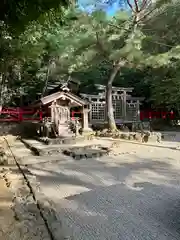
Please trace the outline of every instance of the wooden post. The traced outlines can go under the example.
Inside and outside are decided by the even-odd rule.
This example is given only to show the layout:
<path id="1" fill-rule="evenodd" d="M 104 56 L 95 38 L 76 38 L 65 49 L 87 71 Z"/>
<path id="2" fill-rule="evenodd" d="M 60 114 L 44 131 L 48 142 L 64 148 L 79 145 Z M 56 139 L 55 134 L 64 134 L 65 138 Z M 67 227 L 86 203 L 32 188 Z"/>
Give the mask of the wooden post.
<path id="1" fill-rule="evenodd" d="M 140 101 L 138 99 L 137 102 L 136 109 L 137 113 L 137 117 L 136 121 L 139 121 L 140 119 Z"/>
<path id="2" fill-rule="evenodd" d="M 127 112 L 126 103 L 127 105 L 126 100 L 127 100 L 126 97 L 126 91 L 123 91 L 123 116 L 124 120 L 126 120 Z"/>
<path id="3" fill-rule="evenodd" d="M 55 108 L 54 103 L 54 101 L 51 105 L 51 122 L 54 122 L 55 120 L 54 111 L 54 106 Z"/>

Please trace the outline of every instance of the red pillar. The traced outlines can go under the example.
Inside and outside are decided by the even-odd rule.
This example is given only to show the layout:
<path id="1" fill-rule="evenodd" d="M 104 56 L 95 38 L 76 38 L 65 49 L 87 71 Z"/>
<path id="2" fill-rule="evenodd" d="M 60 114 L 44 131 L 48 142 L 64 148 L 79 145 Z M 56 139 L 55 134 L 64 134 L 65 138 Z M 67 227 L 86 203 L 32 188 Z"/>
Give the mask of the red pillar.
<path id="1" fill-rule="evenodd" d="M 41 108 L 39 111 L 39 118 L 41 122 L 43 118 L 42 110 Z"/>

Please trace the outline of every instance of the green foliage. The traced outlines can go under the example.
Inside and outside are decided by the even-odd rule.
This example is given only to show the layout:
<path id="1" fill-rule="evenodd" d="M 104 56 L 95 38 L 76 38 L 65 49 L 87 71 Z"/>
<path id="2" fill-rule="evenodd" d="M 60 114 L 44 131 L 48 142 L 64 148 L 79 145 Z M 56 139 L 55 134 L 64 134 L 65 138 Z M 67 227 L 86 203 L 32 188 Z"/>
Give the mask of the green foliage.
<path id="1" fill-rule="evenodd" d="M 50 0 L 52 1 L 46 0 L 8 0 L 4 1 L 4 0 L 1 2 L 0 15 L 0 20 L 10 27 L 11 31 L 15 32 L 18 30 L 22 31 L 24 28 L 30 21 L 37 20 L 37 19 L 42 21 L 45 17 L 46 14 L 48 18 L 56 18 L 58 14 L 60 18 L 60 20 L 63 20 L 63 14 L 64 8 L 73 3 L 73 1 L 65 0 Z M 55 11 L 53 10 L 51 9 L 55 9 Z"/>
<path id="2" fill-rule="evenodd" d="M 119 60 L 123 60 L 125 64 L 115 78 L 113 82 L 117 85 L 127 87 L 131 86 L 135 87 L 136 95 L 144 96 L 155 103 L 160 104 L 164 103 L 171 106 L 176 103 L 180 103 L 179 85 L 180 47 L 180 37 L 178 29 L 179 25 L 179 21 L 180 5 L 174 4 L 168 1 L 164 3 L 157 1 L 155 10 L 136 26 L 134 25 L 133 18 L 130 14 L 124 11 L 117 12 L 116 16 L 109 19 L 103 11 L 95 11 L 91 16 L 74 8 L 63 10 L 63 19 L 62 16 L 62 10 L 47 12 L 39 16 L 36 21 L 31 21 L 26 24 L 23 32 L 15 38 L 4 23 L 1 27 L 0 46 L 0 67 L 3 79 L 3 85 L 8 91 L 9 96 L 16 96 L 26 95 L 32 100 L 36 98 L 37 94 L 42 94 L 47 83 L 62 79 L 67 79 L 69 75 L 74 76 L 80 80 L 83 87 L 89 84 L 98 83 L 106 84 L 115 65 Z M 151 11 L 155 7 L 154 5 L 149 7 Z"/>
<path id="3" fill-rule="evenodd" d="M 173 58 L 179 59 L 180 33 L 176 30 L 179 28 L 179 24 L 180 4 L 176 1 L 166 1 L 166 3 L 156 12 L 154 14 L 143 26 L 142 30 L 146 37 L 143 42 L 143 51 L 149 56 L 147 59 L 147 64 L 153 64 L 157 66 L 155 67 L 166 65 L 170 63 Z"/>

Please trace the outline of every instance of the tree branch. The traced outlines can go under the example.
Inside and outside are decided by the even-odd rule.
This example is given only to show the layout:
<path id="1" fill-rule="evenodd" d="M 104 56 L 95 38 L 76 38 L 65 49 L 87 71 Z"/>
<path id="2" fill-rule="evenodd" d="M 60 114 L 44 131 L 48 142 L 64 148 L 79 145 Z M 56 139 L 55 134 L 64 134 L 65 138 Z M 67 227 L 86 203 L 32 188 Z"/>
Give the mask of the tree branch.
<path id="1" fill-rule="evenodd" d="M 96 35 L 97 45 L 100 49 L 102 53 L 105 58 L 109 57 L 106 50 L 105 50 L 103 45 L 99 37 L 99 35 L 97 31 L 96 30 Z"/>
<path id="2" fill-rule="evenodd" d="M 147 17 L 157 9 L 153 9 L 146 14 L 145 15 L 138 19 L 137 23 L 138 23 Z"/>
<path id="3" fill-rule="evenodd" d="M 117 74 L 121 67 L 123 67 L 125 65 L 126 61 L 125 59 L 120 59 L 113 64 L 113 68 L 112 72 L 108 81 L 108 83 L 110 86 L 113 82 Z"/>
<path id="4" fill-rule="evenodd" d="M 140 10 L 141 11 L 143 11 L 146 7 L 150 5 L 150 1 L 149 0 L 143 0 Z M 147 2 L 149 1 L 149 3 Z"/>
<path id="5" fill-rule="evenodd" d="M 118 26 L 114 24 L 108 23 L 109 26 L 116 28 L 119 30 L 124 30 L 125 32 L 129 32 L 130 29 L 126 29 L 123 27 Z"/>
<path id="6" fill-rule="evenodd" d="M 138 0 L 134 0 L 135 8 L 137 14 L 140 10 L 138 3 Z M 130 0 L 128 0 L 128 1 L 129 1 Z"/>
<path id="7" fill-rule="evenodd" d="M 131 3 L 130 4 L 130 0 L 127 0 L 127 3 L 131 10 L 135 13 L 135 11 Z"/>

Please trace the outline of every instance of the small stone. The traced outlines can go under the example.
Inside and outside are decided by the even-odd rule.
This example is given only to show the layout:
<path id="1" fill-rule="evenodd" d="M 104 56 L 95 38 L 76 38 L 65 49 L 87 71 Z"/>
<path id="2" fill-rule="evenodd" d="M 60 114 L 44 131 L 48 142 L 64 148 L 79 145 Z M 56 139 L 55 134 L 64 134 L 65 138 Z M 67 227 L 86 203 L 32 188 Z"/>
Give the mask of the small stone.
<path id="1" fill-rule="evenodd" d="M 129 140 L 134 140 L 134 135 L 130 134 L 129 136 Z"/>
<path id="2" fill-rule="evenodd" d="M 136 133 L 134 137 L 135 140 L 138 141 L 142 141 L 142 134 L 140 133 Z"/>
<path id="3" fill-rule="evenodd" d="M 149 136 L 148 135 L 144 135 L 142 141 L 146 143 L 148 142 L 149 138 Z"/>
<path id="4" fill-rule="evenodd" d="M 120 138 L 127 140 L 129 139 L 129 133 L 122 133 L 120 136 Z"/>
<path id="5" fill-rule="evenodd" d="M 106 129 L 103 129 L 101 132 L 101 134 L 104 134 L 108 132 L 110 130 Z"/>

